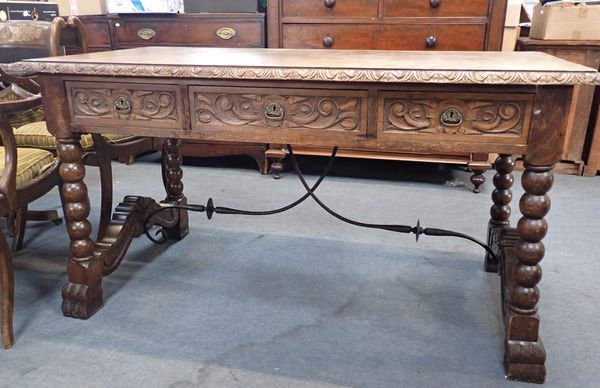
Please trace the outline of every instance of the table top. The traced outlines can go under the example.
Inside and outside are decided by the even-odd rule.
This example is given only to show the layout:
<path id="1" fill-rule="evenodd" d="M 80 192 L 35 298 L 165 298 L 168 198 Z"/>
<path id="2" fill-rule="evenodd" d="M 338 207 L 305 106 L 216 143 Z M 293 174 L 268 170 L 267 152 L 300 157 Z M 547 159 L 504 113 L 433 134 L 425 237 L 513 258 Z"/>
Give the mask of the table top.
<path id="1" fill-rule="evenodd" d="M 140 48 L 67 56 L 33 59 L 5 66 L 5 71 L 37 73 L 56 73 L 74 75 L 141 76 L 153 77 L 286 80 L 323 81 L 447 83 L 516 85 L 523 84 L 548 84 L 563 85 L 600 83 L 600 77 L 597 71 L 541 52 L 462 52 L 327 50 L 283 49 L 146 47 Z"/>

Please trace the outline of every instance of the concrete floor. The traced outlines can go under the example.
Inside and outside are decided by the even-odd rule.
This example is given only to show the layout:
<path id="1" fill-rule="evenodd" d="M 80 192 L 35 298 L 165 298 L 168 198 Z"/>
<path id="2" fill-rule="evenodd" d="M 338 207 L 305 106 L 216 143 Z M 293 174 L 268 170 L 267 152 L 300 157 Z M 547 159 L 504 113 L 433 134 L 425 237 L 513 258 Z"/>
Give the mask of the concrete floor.
<path id="1" fill-rule="evenodd" d="M 482 272 L 483 250 L 470 243 L 455 239 L 423 237 L 417 245 L 413 236 L 356 228 L 333 219 L 309 200 L 290 212 L 267 217 L 217 215 L 209 222 L 203 214 L 191 214 L 191 234 L 182 242 L 157 247 L 142 237 L 134 242 L 126 260 L 116 272 L 104 280 L 105 306 L 88 321 L 64 318 L 60 311 L 60 290 L 66 279 L 67 237 L 65 227 L 41 223 L 29 227 L 24 250 L 15 254 L 16 280 L 15 326 L 17 342 L 11 350 L 0 350 L 0 386 L 5 387 L 469 387 L 523 387 L 531 385 L 505 381 L 502 363 L 503 345 L 498 276 Z M 548 387 L 598 387 L 597 367 L 600 362 L 600 287 L 597 243 L 600 219 L 600 179 L 558 175 L 551 196 L 554 205 L 547 219 L 550 225 L 541 291 L 542 336 L 548 353 Z M 404 223 L 459 230 L 484 239 L 489 212 L 491 186 L 488 182 L 478 196 L 459 183 L 469 176 L 457 169 L 429 165 L 341 160 L 333 174 L 318 191 L 323 200 L 344 215 L 369 222 Z M 253 166 L 235 159 L 233 165 L 215 163 L 185 168 L 186 191 L 190 202 L 204 204 L 210 195 L 217 205 L 253 209 L 275 208 L 302 196 L 302 187 L 291 171 L 279 181 L 259 176 Z M 163 197 L 156 153 L 130 167 L 114 164 L 116 198 L 130 193 Z M 88 176 L 91 200 L 98 204 L 97 171 L 91 167 Z M 58 195 L 56 191 L 37 202 L 36 208 L 58 207 Z M 322 160 L 306 159 L 303 164 L 311 174 L 323 165 Z"/>

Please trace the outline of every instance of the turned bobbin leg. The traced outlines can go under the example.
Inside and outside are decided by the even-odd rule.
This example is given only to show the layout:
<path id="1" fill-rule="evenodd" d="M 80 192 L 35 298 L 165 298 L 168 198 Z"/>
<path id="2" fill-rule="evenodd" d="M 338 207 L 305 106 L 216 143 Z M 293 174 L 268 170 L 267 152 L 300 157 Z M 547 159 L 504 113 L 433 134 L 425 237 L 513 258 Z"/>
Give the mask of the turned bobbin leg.
<path id="1" fill-rule="evenodd" d="M 506 328 L 505 357 L 507 378 L 533 382 L 544 382 L 546 371 L 544 364 L 546 356 L 544 348 L 539 336 L 539 316 L 537 312 L 537 305 L 540 296 L 537 285 L 541 279 L 542 273 L 539 263 L 544 256 L 545 250 L 542 241 L 547 231 L 547 224 L 544 218 L 550 208 L 550 201 L 547 194 L 553 183 L 552 166 L 535 166 L 526 164 L 522 179 L 522 184 L 525 192 L 520 201 L 520 209 L 523 216 L 519 221 L 517 227 L 519 239 L 515 246 L 516 261 L 512 267 L 510 287 L 508 294 L 506 317 Z"/>
<path id="2" fill-rule="evenodd" d="M 81 146 L 78 138 L 63 138 L 59 139 L 58 153 L 61 161 L 60 174 L 62 179 L 61 194 L 65 219 L 70 241 L 71 257 L 68 264 L 68 282 L 62 289 L 63 302 L 62 309 L 64 315 L 77 318 L 88 319 L 102 304 L 102 289 L 101 285 L 103 268 L 103 262 L 94 256 L 94 243 L 90 238 L 92 228 L 88 218 L 90 211 L 90 206 L 86 184 L 83 182 L 85 175 L 85 168 L 82 162 L 82 153 Z"/>
<path id="3" fill-rule="evenodd" d="M 510 221 L 511 209 L 509 205 L 512 199 L 512 191 L 510 190 L 514 182 L 514 178 L 512 172 L 515 166 L 515 163 L 511 155 L 500 154 L 496 160 L 494 167 L 497 172 L 493 179 L 493 183 L 495 188 L 491 195 L 493 204 L 490 210 L 491 218 L 488 225 L 488 244 L 498 256 L 500 252 L 500 241 L 503 230 L 510 226 Z M 487 272 L 492 272 L 497 273 L 499 264 L 497 259 L 493 258 L 490 254 L 486 254 L 484 267 Z"/>
<path id="4" fill-rule="evenodd" d="M 178 204 L 187 204 L 187 200 L 183 193 L 183 185 L 182 181 L 183 171 L 181 167 L 182 163 L 181 146 L 181 139 L 168 138 L 165 141 L 163 148 L 162 166 L 163 182 L 167 195 L 163 203 Z M 188 214 L 186 210 L 178 210 L 179 214 L 179 220 L 178 224 L 170 228 L 164 228 L 169 239 L 182 240 L 189 232 L 188 221 Z"/>

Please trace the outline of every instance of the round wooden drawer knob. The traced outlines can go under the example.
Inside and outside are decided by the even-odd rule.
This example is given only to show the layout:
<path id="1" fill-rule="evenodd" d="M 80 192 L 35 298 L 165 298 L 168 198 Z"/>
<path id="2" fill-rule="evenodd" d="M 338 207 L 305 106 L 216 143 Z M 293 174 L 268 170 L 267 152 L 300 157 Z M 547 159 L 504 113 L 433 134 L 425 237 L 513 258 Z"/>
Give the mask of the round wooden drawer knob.
<path id="1" fill-rule="evenodd" d="M 333 8 L 335 5 L 336 4 L 336 0 L 324 0 L 324 5 L 328 8 Z"/>
<path id="2" fill-rule="evenodd" d="M 426 48 L 430 49 L 435 48 L 437 44 L 437 40 L 435 36 L 430 36 L 426 38 Z"/>
<path id="3" fill-rule="evenodd" d="M 332 37 L 331 36 L 327 36 L 323 38 L 323 45 L 328 48 L 333 46 L 334 41 Z"/>
<path id="4" fill-rule="evenodd" d="M 430 6 L 433 8 L 438 8 L 441 2 L 441 0 L 430 0 L 429 3 L 430 1 Z"/>

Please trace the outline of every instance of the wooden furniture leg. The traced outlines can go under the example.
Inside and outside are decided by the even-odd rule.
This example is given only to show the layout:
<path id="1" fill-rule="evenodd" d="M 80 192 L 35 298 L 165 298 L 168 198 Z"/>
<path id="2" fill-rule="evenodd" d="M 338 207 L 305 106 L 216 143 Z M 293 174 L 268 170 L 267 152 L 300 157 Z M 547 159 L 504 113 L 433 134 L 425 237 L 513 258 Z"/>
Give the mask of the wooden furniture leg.
<path id="1" fill-rule="evenodd" d="M 3 234 L 0 232 L 0 271 L 1 293 L 1 335 L 4 348 L 10 348 L 14 344 L 13 321 L 14 293 L 14 281 L 12 261 L 9 248 Z"/>
<path id="2" fill-rule="evenodd" d="M 493 204 L 490 210 L 491 217 L 488 226 L 488 245 L 494 249 L 497 256 L 500 256 L 500 240 L 505 229 L 509 228 L 511 211 L 510 204 L 513 196 L 511 190 L 514 180 L 512 173 L 515 167 L 515 162 L 511 155 L 501 154 L 496 160 L 494 167 L 497 172 L 493 179 L 493 183 L 495 188 L 492 194 L 492 198 Z M 494 258 L 490 255 L 486 253 L 485 262 L 485 271 L 490 272 L 497 273 L 499 268 L 498 260 Z"/>
<path id="3" fill-rule="evenodd" d="M 280 175 L 284 168 L 283 161 L 288 155 L 284 145 L 270 145 L 268 150 L 264 153 L 267 159 L 270 166 L 270 171 L 273 175 L 273 179 L 280 179 L 281 175 Z"/>
<path id="4" fill-rule="evenodd" d="M 92 134 L 92 137 L 96 151 L 94 154 L 99 169 L 100 177 L 101 195 L 100 218 L 97 236 L 97 241 L 101 241 L 105 236 L 107 232 L 107 228 L 111 221 L 113 196 L 113 186 L 111 156 L 111 148 L 100 134 Z"/>
<path id="5" fill-rule="evenodd" d="M 70 138 L 59 138 L 58 152 L 61 164 L 60 173 L 62 179 L 61 194 L 67 229 L 71 241 L 70 248 L 72 255 L 68 264 L 68 282 L 62 289 L 63 304 L 62 309 L 63 315 L 87 320 L 102 304 L 102 289 L 101 284 L 104 265 L 103 261 L 94 255 L 94 243 L 90 238 L 92 228 L 88 218 L 90 211 L 90 205 L 87 188 L 84 182 L 85 168 L 82 159 L 82 151 L 78 136 Z"/>
<path id="6" fill-rule="evenodd" d="M 590 148 L 588 152 L 588 158 L 586 162 L 586 166 L 584 172 L 584 176 L 595 176 L 600 169 L 600 97 L 598 103 L 596 107 L 596 118 L 595 125 L 590 122 L 590 129 L 593 129 L 592 136 L 590 144 Z"/>
<path id="7" fill-rule="evenodd" d="M 545 380 L 546 370 L 544 365 L 546 357 L 546 352 L 539 336 L 540 319 L 536 308 L 540 295 L 537 285 L 541 279 L 542 273 L 539 263 L 543 258 L 545 250 L 542 241 L 547 231 L 547 224 L 544 218 L 550 208 L 550 201 L 547 193 L 551 188 L 553 181 L 552 166 L 537 166 L 525 163 L 525 171 L 522 177 L 522 184 L 525 192 L 520 201 L 520 207 L 523 217 L 519 220 L 517 228 L 518 238 L 514 251 L 516 257 L 511 271 L 503 271 L 504 284 L 508 285 L 508 297 L 505 315 L 506 331 L 505 350 L 506 376 L 511 379 L 540 383 Z"/>
<path id="8" fill-rule="evenodd" d="M 183 185 L 182 181 L 183 171 L 181 167 L 182 163 L 181 146 L 181 139 L 170 138 L 165 140 L 163 149 L 162 168 L 163 182 L 167 195 L 163 203 L 176 204 L 187 204 L 187 200 L 183 193 Z M 182 240 L 189 233 L 188 220 L 188 214 L 186 210 L 179 209 L 179 222 L 173 227 L 163 228 L 169 239 Z"/>

